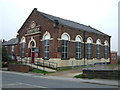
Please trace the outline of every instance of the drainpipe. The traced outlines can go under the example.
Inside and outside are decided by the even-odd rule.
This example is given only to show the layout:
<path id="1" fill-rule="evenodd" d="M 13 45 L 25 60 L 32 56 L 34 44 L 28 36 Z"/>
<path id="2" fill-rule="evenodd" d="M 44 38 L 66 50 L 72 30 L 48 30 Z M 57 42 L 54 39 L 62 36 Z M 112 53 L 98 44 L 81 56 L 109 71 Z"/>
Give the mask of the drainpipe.
<path id="1" fill-rule="evenodd" d="M 86 53 L 85 42 L 85 30 L 84 33 L 83 39 L 84 45 L 84 66 L 85 64 L 85 57 Z"/>

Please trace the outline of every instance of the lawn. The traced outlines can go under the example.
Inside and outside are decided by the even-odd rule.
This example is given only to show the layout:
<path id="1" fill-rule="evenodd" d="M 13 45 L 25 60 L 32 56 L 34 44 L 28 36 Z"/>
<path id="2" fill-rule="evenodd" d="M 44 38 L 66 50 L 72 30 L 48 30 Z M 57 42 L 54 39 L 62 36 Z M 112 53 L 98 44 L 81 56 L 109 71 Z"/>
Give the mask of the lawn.
<path id="1" fill-rule="evenodd" d="M 48 74 L 52 72 L 49 72 L 37 69 L 33 68 L 32 67 L 31 72 L 35 73 Z"/>

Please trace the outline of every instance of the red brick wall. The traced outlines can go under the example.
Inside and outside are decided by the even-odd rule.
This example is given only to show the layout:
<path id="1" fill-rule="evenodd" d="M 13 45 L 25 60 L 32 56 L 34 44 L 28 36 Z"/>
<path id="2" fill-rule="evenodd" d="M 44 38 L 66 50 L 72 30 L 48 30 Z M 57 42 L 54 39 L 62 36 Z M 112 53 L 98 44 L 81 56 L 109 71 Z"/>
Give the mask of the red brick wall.
<path id="1" fill-rule="evenodd" d="M 29 66 L 21 65 L 17 64 L 19 65 L 15 64 L 12 64 L 8 66 L 8 70 L 10 71 L 23 72 L 29 72 L 29 68 L 30 70 Z"/>
<path id="2" fill-rule="evenodd" d="M 39 57 L 43 58 L 43 41 L 40 41 L 42 38 L 45 32 L 48 31 L 53 39 L 53 40 L 50 41 L 50 55 L 49 53 L 50 58 L 61 58 L 61 52 L 58 52 L 58 47 L 61 47 L 61 41 L 58 41 L 57 38 L 61 38 L 62 33 L 67 32 L 70 36 L 71 40 L 75 40 L 76 35 L 82 35 L 80 36 L 84 37 L 84 31 L 82 30 L 78 30 L 65 26 L 61 25 L 60 24 L 58 28 L 54 28 L 54 23 L 40 14 L 35 10 L 33 10 L 33 11 L 28 18 L 19 31 L 19 33 L 18 37 L 19 41 L 21 40 L 22 36 L 24 36 L 27 30 L 30 26 L 30 23 L 33 21 L 35 21 L 36 24 L 41 26 L 41 32 L 40 36 L 35 36 L 37 37 L 33 36 L 33 37 L 35 40 L 37 44 L 37 46 L 39 49 L 39 54 L 38 52 Z M 102 40 L 101 41 L 103 45 L 105 40 L 107 40 L 109 43 L 110 45 L 110 37 L 108 36 L 99 35 L 94 33 L 86 32 L 85 35 L 85 42 L 86 42 L 88 37 L 91 37 L 93 39 L 93 43 L 96 43 L 96 40 L 98 39 Z M 75 58 L 76 54 L 75 53 L 76 49 L 75 46 L 75 42 L 70 42 L 69 54 L 69 58 Z M 28 43 L 30 39 L 30 36 L 28 36 L 27 38 L 26 36 L 26 41 L 25 56 L 27 56 L 26 53 L 28 53 L 30 57 L 30 49 L 28 49 Z M 97 46 L 93 45 L 93 57 L 96 58 L 96 47 Z M 101 55 L 103 59 L 104 57 L 104 49 L 102 45 L 101 50 Z M 21 46 L 19 43 L 18 47 L 19 51 L 18 49 L 18 55 L 21 55 Z M 82 53 L 84 53 L 84 45 L 82 46 L 83 48 L 81 49 L 83 49 Z M 110 52 L 110 47 L 109 50 Z"/>
<path id="3" fill-rule="evenodd" d="M 118 59 L 117 54 L 116 52 L 112 52 L 110 56 L 111 56 L 110 59 L 110 63 L 113 64 L 117 64 L 118 63 Z M 112 57 L 115 56 L 114 58 Z"/>

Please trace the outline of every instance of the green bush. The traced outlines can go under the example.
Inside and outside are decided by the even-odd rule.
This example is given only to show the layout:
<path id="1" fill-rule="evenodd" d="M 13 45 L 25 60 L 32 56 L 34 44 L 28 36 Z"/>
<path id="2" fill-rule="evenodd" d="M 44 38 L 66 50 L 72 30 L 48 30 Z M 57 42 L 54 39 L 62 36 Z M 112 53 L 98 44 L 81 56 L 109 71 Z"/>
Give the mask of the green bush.
<path id="1" fill-rule="evenodd" d="M 3 46 L 2 51 L 2 62 L 7 62 L 9 57 L 8 58 L 8 54 L 5 46 L 4 48 Z"/>
<path id="2" fill-rule="evenodd" d="M 2 67 L 8 67 L 8 62 L 2 62 Z"/>
<path id="3" fill-rule="evenodd" d="M 34 68 L 30 68 L 30 71 L 36 73 L 38 73 L 47 74 L 52 72 L 49 72 L 41 70 Z"/>
<path id="4" fill-rule="evenodd" d="M 80 74 L 73 77 L 77 78 L 86 78 L 84 74 Z"/>
<path id="5" fill-rule="evenodd" d="M 73 77 L 77 78 L 81 78 L 86 79 L 84 78 L 89 79 L 94 79 L 94 77 L 92 76 L 87 77 L 83 74 L 80 74 Z"/>

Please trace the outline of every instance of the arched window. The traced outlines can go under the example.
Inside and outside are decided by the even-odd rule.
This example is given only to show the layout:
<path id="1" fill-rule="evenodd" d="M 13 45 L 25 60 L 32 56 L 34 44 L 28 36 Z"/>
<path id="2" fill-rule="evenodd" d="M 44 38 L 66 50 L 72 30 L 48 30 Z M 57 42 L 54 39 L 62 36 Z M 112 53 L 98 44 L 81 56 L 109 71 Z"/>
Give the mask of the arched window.
<path id="1" fill-rule="evenodd" d="M 61 58 L 64 59 L 68 59 L 68 46 L 70 38 L 69 34 L 67 33 L 63 33 L 61 37 L 62 41 L 62 53 Z"/>
<path id="2" fill-rule="evenodd" d="M 101 51 L 100 53 L 101 49 L 101 40 L 99 39 L 97 39 L 96 44 L 96 50 L 97 54 L 96 52 L 97 59 L 101 59 Z"/>
<path id="3" fill-rule="evenodd" d="M 81 44 L 82 40 L 82 37 L 79 35 L 77 35 L 75 39 L 76 43 L 76 59 L 82 59 L 82 42 Z"/>
<path id="4" fill-rule="evenodd" d="M 91 37 L 90 36 L 87 40 L 87 59 L 92 59 L 93 58 L 92 51 L 92 45 L 93 41 Z"/>
<path id="5" fill-rule="evenodd" d="M 104 58 L 107 59 L 108 59 L 108 54 L 109 52 L 108 47 L 109 45 L 107 40 L 105 40 L 104 45 Z"/>
<path id="6" fill-rule="evenodd" d="M 49 59 L 49 52 L 50 40 L 51 36 L 50 38 L 50 34 L 51 33 L 47 32 L 43 35 L 44 45 L 44 59 Z"/>
<path id="7" fill-rule="evenodd" d="M 25 51 L 25 37 L 22 37 L 21 42 L 21 56 L 24 57 Z"/>

